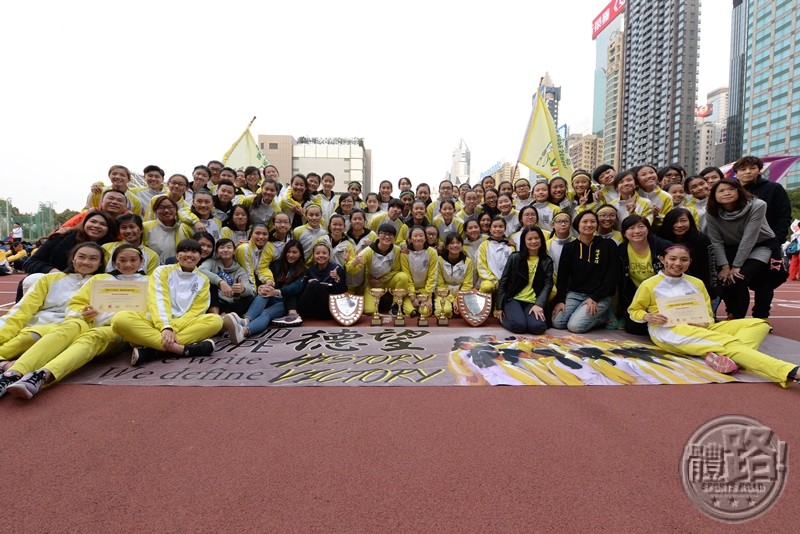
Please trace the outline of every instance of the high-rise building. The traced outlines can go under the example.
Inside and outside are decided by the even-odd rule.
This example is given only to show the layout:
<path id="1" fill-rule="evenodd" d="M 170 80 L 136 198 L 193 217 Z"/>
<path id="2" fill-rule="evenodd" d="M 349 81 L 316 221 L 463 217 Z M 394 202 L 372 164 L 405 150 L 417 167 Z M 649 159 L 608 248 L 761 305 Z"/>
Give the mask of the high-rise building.
<path id="1" fill-rule="evenodd" d="M 592 133 L 603 137 L 606 118 L 606 104 L 607 78 L 609 74 L 610 53 L 609 46 L 615 35 L 622 30 L 624 23 L 624 14 L 625 0 L 611 0 L 608 4 L 592 21 L 592 38 L 596 44 L 596 59 L 595 64 L 592 127 Z"/>
<path id="2" fill-rule="evenodd" d="M 492 176 L 497 184 L 504 181 L 511 181 L 513 175 L 515 179 L 521 177 L 520 173 L 518 172 L 514 175 L 514 170 L 515 164 L 506 162 L 501 163 L 497 162 L 496 164 L 481 173 L 480 177 L 482 178 L 486 176 Z"/>
<path id="3" fill-rule="evenodd" d="M 449 179 L 453 184 L 457 186 L 465 183 L 469 184 L 470 172 L 470 151 L 463 139 L 461 139 L 458 147 L 453 151 L 452 158 L 452 164 Z"/>
<path id="4" fill-rule="evenodd" d="M 742 0 L 733 0 L 731 31 L 730 65 L 729 74 L 729 112 L 727 121 L 725 159 L 728 162 L 734 161 L 742 156 L 744 92 L 745 60 L 745 54 L 747 47 L 747 3 Z"/>
<path id="5" fill-rule="evenodd" d="M 616 31 L 608 41 L 607 58 L 607 65 L 605 77 L 606 84 L 605 89 L 604 117 L 602 133 L 603 145 L 602 163 L 611 164 L 615 169 L 620 169 L 620 155 L 622 128 L 623 83 L 624 75 L 624 32 Z"/>
<path id="6" fill-rule="evenodd" d="M 593 134 L 586 135 L 578 134 L 571 134 L 568 138 L 569 155 L 574 169 L 583 169 L 591 171 L 604 162 L 603 155 L 604 142 L 603 138 Z"/>
<path id="7" fill-rule="evenodd" d="M 541 87 L 538 89 L 543 92 L 543 96 L 552 117 L 555 125 L 558 126 L 558 110 L 561 94 L 561 87 L 555 87 L 550 75 L 546 72 L 541 82 Z M 534 105 L 536 96 L 534 94 L 533 99 Z"/>
<path id="8" fill-rule="evenodd" d="M 620 148 L 620 168 L 648 163 L 660 166 L 675 162 L 689 169 L 695 162 L 695 124 L 694 120 L 698 63 L 700 0 L 663 0 L 656 2 L 645 0 L 627 0 L 626 4 L 622 129 Z"/>
<path id="9" fill-rule="evenodd" d="M 754 155 L 758 156 L 800 153 L 800 40 L 796 38 L 797 28 L 800 23 L 800 7 L 796 0 L 738 0 L 733 3 L 732 59 L 730 103 L 730 116 L 727 138 L 728 146 L 740 143 L 740 152 L 732 146 L 728 152 L 732 160 L 742 155 Z M 795 167 L 784 177 L 784 185 L 788 188 L 800 186 L 800 168 Z M 733 61 L 733 52 L 740 52 L 738 64 Z M 742 89 L 734 92 L 734 85 Z M 741 130 L 738 122 L 741 116 Z"/>
<path id="10" fill-rule="evenodd" d="M 721 87 L 707 94 L 706 103 L 698 106 L 696 112 L 696 149 L 694 170 L 698 171 L 709 166 L 721 166 L 726 162 L 724 158 L 725 152 L 725 143 L 728 113 L 728 87 Z"/>

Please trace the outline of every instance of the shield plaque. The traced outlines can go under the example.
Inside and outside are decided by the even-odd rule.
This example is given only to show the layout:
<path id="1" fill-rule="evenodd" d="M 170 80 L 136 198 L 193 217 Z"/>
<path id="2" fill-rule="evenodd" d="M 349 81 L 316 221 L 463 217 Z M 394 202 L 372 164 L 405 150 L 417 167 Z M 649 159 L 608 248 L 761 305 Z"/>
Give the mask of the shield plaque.
<path id="1" fill-rule="evenodd" d="M 459 291 L 457 297 L 460 314 L 468 324 L 474 327 L 478 326 L 484 323 L 490 314 L 492 307 L 492 295 L 480 292 L 470 291 Z"/>
<path id="2" fill-rule="evenodd" d="M 364 305 L 364 300 L 363 296 L 355 296 L 348 293 L 343 294 L 329 295 L 329 309 L 334 319 L 340 324 L 344 326 L 349 326 L 355 323 L 362 316 Z"/>

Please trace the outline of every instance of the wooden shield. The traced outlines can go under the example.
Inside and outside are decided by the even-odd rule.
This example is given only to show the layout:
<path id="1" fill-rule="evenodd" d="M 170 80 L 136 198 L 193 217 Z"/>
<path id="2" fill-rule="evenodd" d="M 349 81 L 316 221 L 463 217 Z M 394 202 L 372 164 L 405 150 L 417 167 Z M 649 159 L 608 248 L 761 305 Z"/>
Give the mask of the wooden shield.
<path id="1" fill-rule="evenodd" d="M 362 315 L 364 307 L 364 300 L 363 296 L 355 296 L 348 293 L 334 295 L 329 295 L 329 309 L 334 319 L 340 324 L 344 326 L 349 326 L 355 323 Z"/>
<path id="2" fill-rule="evenodd" d="M 468 324 L 474 327 L 481 325 L 486 321 L 492 310 L 492 295 L 480 292 L 470 291 L 459 291 L 457 295 L 458 305 L 460 314 Z"/>

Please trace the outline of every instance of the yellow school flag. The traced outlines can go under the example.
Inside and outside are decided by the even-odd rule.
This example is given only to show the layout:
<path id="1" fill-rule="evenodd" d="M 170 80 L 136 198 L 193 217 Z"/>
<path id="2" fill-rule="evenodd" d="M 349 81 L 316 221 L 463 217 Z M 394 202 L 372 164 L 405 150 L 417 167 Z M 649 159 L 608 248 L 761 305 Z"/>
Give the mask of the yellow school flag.
<path id="1" fill-rule="evenodd" d="M 552 117 L 541 92 L 538 90 L 529 123 L 522 145 L 518 161 L 533 171 L 543 176 L 549 180 L 556 176 L 562 176 L 569 181 L 572 173 L 572 165 L 563 140 L 557 131 Z"/>
<path id="2" fill-rule="evenodd" d="M 264 153 L 257 144 L 250 131 L 250 127 L 257 117 L 253 117 L 245 130 L 224 155 L 222 159 L 223 164 L 236 170 L 242 170 L 250 165 L 261 169 L 270 164 Z"/>

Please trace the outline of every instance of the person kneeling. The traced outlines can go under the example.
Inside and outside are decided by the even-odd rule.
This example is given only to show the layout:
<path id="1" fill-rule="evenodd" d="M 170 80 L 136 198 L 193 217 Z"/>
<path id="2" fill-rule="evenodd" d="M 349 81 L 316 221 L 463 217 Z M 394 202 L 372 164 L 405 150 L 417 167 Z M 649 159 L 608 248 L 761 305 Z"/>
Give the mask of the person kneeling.
<path id="1" fill-rule="evenodd" d="M 129 311 L 119 312 L 112 321 L 112 330 L 134 346 L 130 365 L 135 365 L 163 357 L 165 352 L 190 357 L 211 355 L 215 349 L 214 342 L 210 338 L 222 329 L 223 324 L 220 316 L 206 313 L 210 303 L 209 280 L 197 268 L 201 253 L 200 243 L 192 239 L 184 239 L 177 246 L 177 264 L 160 266 L 154 272 L 149 283 L 148 316 Z"/>
<path id="2" fill-rule="evenodd" d="M 526 333 L 538 335 L 544 333 L 547 327 L 545 319 L 545 309 L 553 284 L 553 261 L 546 252 L 545 239 L 541 229 L 533 225 L 523 230 L 520 239 L 521 250 L 511 254 L 500 279 L 498 294 L 498 309 L 502 326 L 513 333 L 522 334 Z"/>

